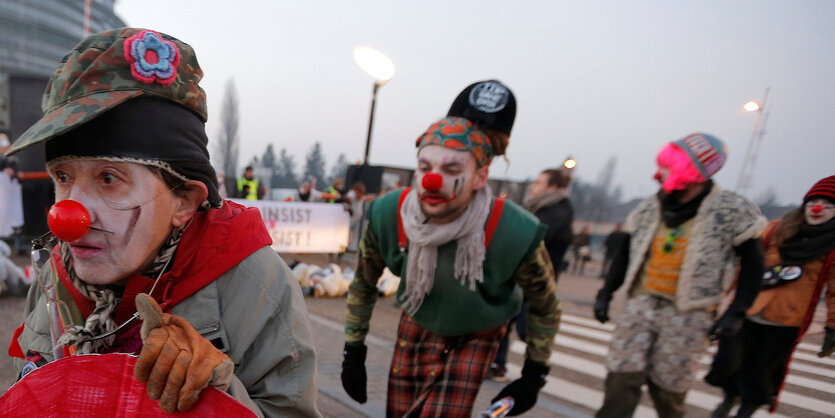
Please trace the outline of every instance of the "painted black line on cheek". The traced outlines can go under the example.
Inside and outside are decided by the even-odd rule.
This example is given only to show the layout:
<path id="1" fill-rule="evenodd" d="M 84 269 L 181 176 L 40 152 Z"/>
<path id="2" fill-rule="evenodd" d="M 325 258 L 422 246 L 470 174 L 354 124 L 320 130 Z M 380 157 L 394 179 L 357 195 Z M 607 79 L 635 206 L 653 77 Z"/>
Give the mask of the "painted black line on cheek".
<path id="1" fill-rule="evenodd" d="M 460 178 L 456 178 L 454 184 L 454 190 L 455 196 L 457 196 L 461 194 L 463 187 L 464 183 L 462 179 Z"/>
<path id="2" fill-rule="evenodd" d="M 141 214 L 141 207 L 137 207 L 132 210 L 132 216 L 125 234 L 123 241 L 123 245 L 126 245 L 131 238 L 139 217 Z"/>

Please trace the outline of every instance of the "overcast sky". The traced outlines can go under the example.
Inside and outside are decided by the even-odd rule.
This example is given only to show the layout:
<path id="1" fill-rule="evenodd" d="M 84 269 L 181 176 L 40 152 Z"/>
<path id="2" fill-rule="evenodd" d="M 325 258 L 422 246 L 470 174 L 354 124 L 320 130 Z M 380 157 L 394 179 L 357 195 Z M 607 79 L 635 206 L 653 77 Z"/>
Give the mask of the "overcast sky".
<path id="1" fill-rule="evenodd" d="M 835 1 L 587 1 L 298 1 L 118 0 L 115 11 L 129 25 L 162 31 L 193 45 L 206 76 L 201 84 L 209 96 L 209 142 L 219 137 L 221 106 L 226 83 L 234 79 L 240 102 L 241 165 L 263 152 L 269 143 L 296 156 L 299 171 L 313 142 L 321 141 L 329 166 L 341 152 L 353 163 L 363 156 L 373 80 L 353 62 L 352 51 L 358 45 L 369 45 L 386 53 L 396 65 L 397 75 L 379 90 L 370 158 L 370 163 L 414 167 L 414 139 L 445 113 L 457 93 L 474 81 L 496 78 L 511 87 L 519 105 L 508 151 L 509 165 L 500 159 L 491 165 L 491 176 L 522 180 L 559 163 L 569 154 L 578 160 L 577 177 L 593 182 L 612 155 L 618 156 L 615 176 L 627 199 L 654 193 L 654 156 L 665 143 L 700 130 L 725 140 L 730 158 L 715 180 L 725 188 L 734 188 L 757 115 L 741 109 L 746 100 L 761 100 L 767 87 L 771 88 L 766 107 L 768 118 L 749 197 L 758 198 L 770 185 L 783 203 L 798 203 L 816 180 L 835 173 L 833 134 L 835 127 Z"/>

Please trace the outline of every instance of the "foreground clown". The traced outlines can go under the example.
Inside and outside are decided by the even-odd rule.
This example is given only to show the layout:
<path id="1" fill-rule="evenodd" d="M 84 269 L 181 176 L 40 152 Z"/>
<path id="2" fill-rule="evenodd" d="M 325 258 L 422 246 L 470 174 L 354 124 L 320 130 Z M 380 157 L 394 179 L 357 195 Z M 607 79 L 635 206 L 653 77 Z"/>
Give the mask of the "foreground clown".
<path id="1" fill-rule="evenodd" d="M 386 266 L 402 278 L 396 297 L 403 310 L 398 330 L 398 340 L 389 372 L 386 416 L 470 416 L 474 401 L 509 321 L 518 312 L 524 295 L 529 305 L 527 352 L 521 378 L 508 385 L 495 399 L 510 396 L 516 401 L 510 415 L 518 415 L 532 407 L 549 371 L 547 364 L 559 322 L 560 306 L 555 291 L 554 271 L 542 241 L 546 227 L 513 203 L 493 198 L 487 179 L 491 158 L 504 153 L 515 114 L 515 98 L 505 86 L 495 80 L 472 84 L 457 97 L 447 117 L 434 124 L 418 139 L 416 186 L 384 195 L 368 207 L 368 226 L 361 239 L 358 271 L 349 289 L 342 382 L 349 396 L 361 403 L 367 401 L 365 360 L 367 349 L 364 343 L 377 294 L 376 282 Z"/>
<path id="2" fill-rule="evenodd" d="M 618 318 L 606 362 L 608 372 L 605 383 L 605 400 L 596 417 L 627 417 L 632 415 L 641 397 L 641 387 L 646 383 L 658 415 L 663 418 L 683 416 L 685 395 L 691 386 L 696 368 L 707 347 L 709 335 L 728 337 L 738 333 L 746 311 L 758 293 L 763 266 L 763 250 L 759 236 L 766 223 L 758 208 L 742 196 L 721 189 L 710 179 L 724 164 L 726 156 L 724 145 L 717 138 L 704 134 L 693 134 L 666 145 L 658 154 L 656 179 L 662 183 L 658 194 L 646 199 L 629 215 L 623 229 L 626 234 L 614 256 L 604 287 L 599 291 L 593 311 L 597 319 L 606 323 L 612 293 L 623 285 L 627 296 L 625 310 Z M 720 301 L 736 273 L 736 257 L 740 262 L 735 298 L 717 321 L 713 321 Z"/>
<path id="3" fill-rule="evenodd" d="M 59 240 L 40 276 L 45 288 L 56 290 L 47 297 L 40 286 L 31 286 L 24 314 L 24 324 L 17 330 L 10 349 L 18 372 L 27 372 L 63 355 L 100 353 L 137 353 L 134 375 L 147 385 L 147 392 L 167 412 L 190 410 L 208 385 L 224 390 L 260 416 L 319 416 L 316 406 L 315 360 L 304 302 L 293 274 L 269 246 L 271 241 L 258 212 L 219 198 L 216 176 L 210 164 L 204 125 L 207 117 L 204 91 L 197 85 L 203 74 L 190 46 L 172 37 L 147 30 L 124 28 L 89 36 L 67 55 L 49 82 L 43 98 L 44 117 L 19 138 L 8 153 L 14 153 L 39 143 L 45 143 L 47 169 L 55 183 L 56 213 L 75 210 L 83 230 L 62 224 L 61 217 L 50 218 L 50 228 Z M 47 299 L 66 307 L 60 325 L 48 317 Z M 57 336 L 50 323 L 63 329 Z"/>

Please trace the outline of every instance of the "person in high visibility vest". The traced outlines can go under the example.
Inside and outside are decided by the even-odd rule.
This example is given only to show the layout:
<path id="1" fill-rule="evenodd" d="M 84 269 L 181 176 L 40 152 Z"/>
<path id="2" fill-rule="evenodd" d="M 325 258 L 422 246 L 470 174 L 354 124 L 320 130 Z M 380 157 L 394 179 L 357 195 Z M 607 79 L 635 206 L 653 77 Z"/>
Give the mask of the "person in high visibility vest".
<path id="1" fill-rule="evenodd" d="M 254 171 L 252 166 L 247 166 L 242 178 L 238 178 L 237 183 L 238 197 L 250 200 L 260 200 L 263 196 L 263 192 L 260 186 L 258 179 L 254 177 Z M 248 186 L 246 192 L 244 186 Z"/>
<path id="2" fill-rule="evenodd" d="M 326 188 L 322 197 L 329 203 L 334 203 L 344 201 L 342 192 L 343 182 L 342 178 L 336 178 L 328 188 Z"/>

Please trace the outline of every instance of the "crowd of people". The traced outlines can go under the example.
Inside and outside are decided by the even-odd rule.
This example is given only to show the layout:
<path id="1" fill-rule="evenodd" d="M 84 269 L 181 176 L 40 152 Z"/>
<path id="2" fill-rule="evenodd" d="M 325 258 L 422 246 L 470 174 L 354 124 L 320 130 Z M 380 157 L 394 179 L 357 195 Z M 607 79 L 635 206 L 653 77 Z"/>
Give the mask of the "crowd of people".
<path id="1" fill-rule="evenodd" d="M 40 286 L 31 286 L 20 325 L 8 349 L 20 377 L 62 357 L 82 354 L 127 353 L 137 356 L 133 375 L 165 412 L 190 410 L 209 386 L 225 392 L 259 416 L 321 416 L 316 406 L 317 366 L 305 303 L 294 274 L 270 247 L 271 240 L 258 210 L 224 199 L 208 153 L 206 94 L 198 84 L 203 75 L 191 46 L 173 37 L 150 30 L 123 28 L 88 36 L 66 56 L 49 82 L 42 101 L 45 115 L 10 146 L 8 156 L 41 143 L 58 204 L 76 201 L 83 216 L 55 220 L 83 228 L 77 235 L 50 223 L 54 236 L 42 237 L 33 253 L 52 258 L 37 271 Z M 402 309 L 386 390 L 386 416 L 469 416 L 484 379 L 504 379 L 509 331 L 515 327 L 527 346 L 520 377 L 506 385 L 492 401 L 512 400 L 509 415 L 520 415 L 534 406 L 550 372 L 549 362 L 562 313 L 556 285 L 567 249 L 573 246 L 576 273 L 582 274 L 591 249 L 588 229 L 572 232 L 574 213 L 567 194 L 571 176 L 563 169 L 544 169 L 532 184 L 522 205 L 494 196 L 487 180 L 492 159 L 507 152 L 517 108 L 512 90 L 497 80 L 471 83 L 455 97 L 444 118 L 430 123 L 411 145 L 417 168 L 412 186 L 392 191 L 370 201 L 361 181 L 345 190 L 340 178 L 320 193 L 309 181 L 299 186 L 299 200 L 346 203 L 356 227 L 365 219 L 364 231 L 357 235 L 358 265 L 348 290 L 341 380 L 346 393 L 360 404 L 367 402 L 366 341 L 378 293 L 377 281 L 386 269 L 401 277 L 394 299 Z M 707 382 L 721 387 L 726 397 L 712 415 L 724 418 L 739 401 L 738 417 L 747 417 L 764 404 L 775 405 L 794 348 L 807 329 L 824 287 L 829 311 L 821 357 L 835 352 L 835 175 L 822 179 L 808 190 L 797 209 L 769 225 L 749 199 L 720 187 L 712 178 L 728 158 L 726 146 L 713 135 L 698 133 L 664 144 L 656 157 L 659 192 L 643 200 L 605 244 L 604 281 L 590 313 L 601 322 L 609 322 L 610 302 L 619 288 L 627 295 L 606 359 L 605 399 L 597 417 L 632 416 L 645 385 L 660 417 L 683 417 L 685 395 L 693 383 L 695 367 L 712 337 L 720 342 Z M 264 188 L 249 166 L 236 184 L 235 196 L 253 201 L 265 197 Z M 66 306 L 68 315 L 50 315 L 48 308 L 58 302 Z"/>

